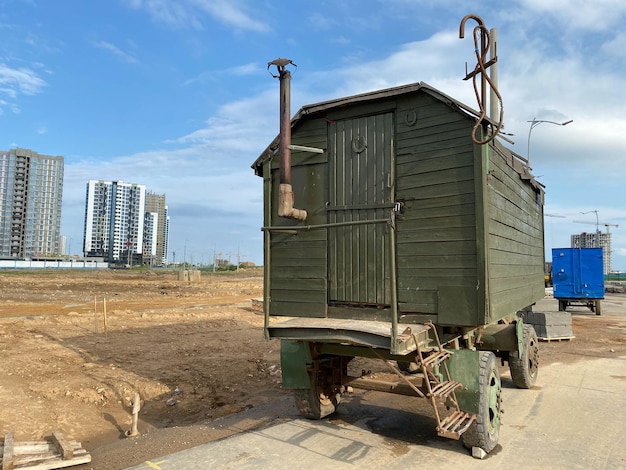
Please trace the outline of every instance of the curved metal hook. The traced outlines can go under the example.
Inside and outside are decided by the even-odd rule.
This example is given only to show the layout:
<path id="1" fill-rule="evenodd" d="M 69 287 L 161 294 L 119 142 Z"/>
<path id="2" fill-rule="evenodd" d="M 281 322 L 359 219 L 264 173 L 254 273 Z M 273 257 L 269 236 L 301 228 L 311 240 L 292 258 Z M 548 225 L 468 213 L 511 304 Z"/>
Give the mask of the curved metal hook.
<path id="1" fill-rule="evenodd" d="M 479 108 L 479 117 L 472 131 L 472 140 L 479 145 L 484 145 L 492 141 L 501 130 L 503 123 L 503 108 L 502 99 L 496 85 L 491 79 L 487 73 L 487 68 L 490 64 L 487 63 L 487 54 L 491 45 L 490 34 L 483 21 L 478 15 L 472 14 L 467 14 L 461 21 L 459 31 L 459 37 L 464 38 L 465 23 L 470 19 L 474 20 L 478 23 L 473 30 L 474 47 L 477 63 L 472 73 L 467 75 L 466 79 L 471 77 Z M 480 140 L 477 135 L 478 131 L 482 126 L 487 117 L 487 112 L 485 108 L 486 96 L 486 87 L 487 83 L 492 88 L 499 102 L 500 107 L 499 120 L 491 135 L 484 140 Z M 480 73 L 481 79 L 481 88 L 479 92 L 477 82 L 477 77 Z"/>
<path id="2" fill-rule="evenodd" d="M 475 14 L 467 14 L 461 21 L 459 29 L 459 38 L 464 38 L 464 33 L 465 23 L 470 19 L 474 19 L 478 24 L 484 28 L 485 27 L 484 22 L 481 17 Z"/>

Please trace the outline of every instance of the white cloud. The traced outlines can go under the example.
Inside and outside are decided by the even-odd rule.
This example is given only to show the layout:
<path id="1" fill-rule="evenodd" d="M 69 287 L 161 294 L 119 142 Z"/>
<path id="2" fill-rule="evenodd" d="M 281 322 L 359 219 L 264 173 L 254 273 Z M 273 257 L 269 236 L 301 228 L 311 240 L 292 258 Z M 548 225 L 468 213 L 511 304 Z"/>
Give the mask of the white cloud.
<path id="1" fill-rule="evenodd" d="M 351 40 L 347 38 L 344 36 L 337 36 L 339 37 L 332 38 L 330 41 L 331 43 L 341 45 L 347 45 L 351 43 Z"/>
<path id="2" fill-rule="evenodd" d="M 551 15 L 564 29 L 568 30 L 579 29 L 591 31 L 602 31 L 621 26 L 626 15 L 626 3 L 621 0 L 596 0 L 592 1 L 584 0 L 553 0 L 549 1 L 541 0 L 523 0 L 520 2 L 523 7 L 528 8 L 531 12 Z"/>
<path id="3" fill-rule="evenodd" d="M 315 13 L 310 15 L 308 19 L 309 23 L 317 30 L 329 30 L 334 28 L 338 24 L 336 19 L 334 19 L 326 15 L 323 15 L 319 13 Z"/>
<path id="4" fill-rule="evenodd" d="M 423 81 L 435 86 L 443 81 L 448 82 L 448 78 L 457 74 L 459 78 L 459 84 L 468 85 L 460 80 L 464 73 L 464 50 L 460 46 L 458 36 L 450 31 L 443 31 L 423 41 L 417 41 L 401 45 L 398 50 L 383 58 L 366 61 L 360 61 L 337 70 L 316 72 L 300 79 L 310 84 L 323 80 L 328 81 L 328 76 L 335 76 L 331 83 L 339 85 L 331 92 L 332 96 L 327 96 L 322 99 L 370 91 L 377 89 L 415 82 Z M 473 47 L 468 44 L 467 48 Z"/>
<path id="5" fill-rule="evenodd" d="M 179 138 L 176 142 L 182 144 L 202 145 L 207 147 L 207 158 L 219 158 L 223 155 L 231 153 L 240 155 L 244 152 L 260 153 L 263 149 L 278 132 L 278 86 L 274 89 L 270 89 L 254 97 L 239 100 L 226 104 L 219 109 L 217 113 L 206 121 L 206 126 Z"/>
<path id="6" fill-rule="evenodd" d="M 110 52 L 125 62 L 135 64 L 139 61 L 131 54 L 108 42 L 104 41 L 99 41 L 92 44 L 96 47 Z"/>
<path id="7" fill-rule="evenodd" d="M 11 97 L 15 97 L 19 92 L 28 95 L 33 95 L 40 92 L 46 86 L 46 82 L 38 76 L 36 72 L 27 68 L 20 68 L 16 69 L 0 63 L 0 92 L 7 94 Z"/>
<path id="8" fill-rule="evenodd" d="M 247 75 L 258 74 L 262 69 L 258 63 L 253 62 L 251 63 L 245 64 L 230 68 L 226 71 L 229 73 L 240 76 Z"/>
<path id="9" fill-rule="evenodd" d="M 200 9 L 207 12 L 220 21 L 228 25 L 236 27 L 238 29 L 262 32 L 271 31 L 268 25 L 255 19 L 245 11 L 245 3 L 240 0 L 190 0 L 191 4 Z"/>
<path id="10" fill-rule="evenodd" d="M 126 5 L 134 9 L 139 9 L 147 11 L 150 16 L 154 21 L 167 24 L 174 27 L 183 27 L 197 29 L 201 29 L 201 23 L 194 13 L 193 9 L 191 9 L 183 2 L 174 2 L 167 0 L 125 0 Z"/>
<path id="11" fill-rule="evenodd" d="M 234 76 L 246 76 L 259 74 L 264 69 L 257 62 L 251 62 L 253 63 L 244 64 L 223 70 L 213 70 L 205 71 L 193 77 L 188 79 L 180 84 L 184 87 L 194 84 L 212 81 L 217 81 L 222 74 L 226 74 Z"/>
<path id="12" fill-rule="evenodd" d="M 47 84 L 35 71 L 27 68 L 12 68 L 4 64 L 0 63 L 0 96 L 4 95 L 8 99 L 0 99 L 0 115 L 4 113 L 4 108 L 8 108 L 14 114 L 19 114 L 20 110 L 19 106 L 13 102 L 20 94 L 27 95 L 34 95 L 41 92 L 45 88 Z"/>
<path id="13" fill-rule="evenodd" d="M 626 59 L 626 33 L 619 31 L 609 40 L 602 44 L 601 49 L 604 54 L 615 59 Z"/>
<path id="14" fill-rule="evenodd" d="M 154 21 L 164 23 L 177 28 L 184 28 L 203 29 L 203 23 L 201 17 L 204 12 L 222 23 L 240 30 L 263 32 L 270 32 L 270 26 L 254 18 L 255 15 L 246 12 L 246 1 L 240 0 L 183 0 L 175 2 L 168 0 L 124 0 L 130 8 L 145 10 Z"/>

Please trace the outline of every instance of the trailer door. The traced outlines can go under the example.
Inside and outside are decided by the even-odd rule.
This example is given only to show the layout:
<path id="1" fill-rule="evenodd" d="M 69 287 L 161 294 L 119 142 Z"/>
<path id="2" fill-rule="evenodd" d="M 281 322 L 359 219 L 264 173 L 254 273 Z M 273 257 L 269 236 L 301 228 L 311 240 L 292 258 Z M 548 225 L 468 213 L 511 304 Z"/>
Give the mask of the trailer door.
<path id="1" fill-rule="evenodd" d="M 389 218 L 394 202 L 393 186 L 394 181 L 393 162 L 394 129 L 392 112 L 370 116 L 333 121 L 328 124 L 329 182 L 328 223 L 345 223 Z M 385 223 L 350 225 L 328 229 L 329 303 L 337 305 L 372 306 L 386 306 L 390 305 L 389 270 L 389 228 Z"/>

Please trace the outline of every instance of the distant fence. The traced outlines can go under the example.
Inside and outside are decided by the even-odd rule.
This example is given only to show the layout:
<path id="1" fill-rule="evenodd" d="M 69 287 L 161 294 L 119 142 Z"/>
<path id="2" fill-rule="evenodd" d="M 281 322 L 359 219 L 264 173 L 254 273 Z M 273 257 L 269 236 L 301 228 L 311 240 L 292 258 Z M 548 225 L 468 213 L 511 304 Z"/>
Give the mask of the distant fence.
<path id="1" fill-rule="evenodd" d="M 621 272 L 619 273 L 612 273 L 605 275 L 605 281 L 626 281 L 626 274 L 625 272 Z"/>
<path id="2" fill-rule="evenodd" d="M 0 269 L 97 269 L 108 268 L 108 262 L 101 262 L 82 260 L 69 260 L 65 261 L 53 260 L 34 261 L 26 260 L 0 260 Z"/>

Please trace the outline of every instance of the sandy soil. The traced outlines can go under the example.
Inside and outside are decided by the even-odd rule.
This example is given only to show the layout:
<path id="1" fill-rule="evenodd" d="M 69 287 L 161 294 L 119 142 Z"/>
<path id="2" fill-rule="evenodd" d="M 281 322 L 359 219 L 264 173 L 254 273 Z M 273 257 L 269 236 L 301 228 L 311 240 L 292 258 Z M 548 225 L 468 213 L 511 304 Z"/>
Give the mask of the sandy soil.
<path id="1" fill-rule="evenodd" d="M 58 430 L 70 439 L 79 441 L 90 451 L 118 442 L 131 427 L 131 402 L 138 391 L 142 401 L 139 429 L 143 437 L 168 428 L 179 427 L 175 433 L 167 432 L 162 444 L 146 442 L 146 452 L 136 449 L 119 461 L 103 461 L 101 454 L 88 468 L 121 468 L 170 451 L 224 435 L 208 426 L 184 432 L 179 429 L 192 424 L 209 423 L 225 416 L 262 405 L 285 394 L 280 387 L 279 343 L 265 340 L 262 333 L 262 315 L 252 309 L 251 298 L 262 296 L 262 271 L 258 269 L 242 272 L 203 276 L 200 282 L 178 282 L 176 272 L 158 271 L 139 272 L 102 270 L 94 271 L 19 272 L 3 271 L 0 275 L 0 350 L 2 357 L 0 380 L 0 433 L 14 432 L 16 441 L 39 440 Z M 106 299 L 106 329 L 104 314 Z"/>
<path id="2" fill-rule="evenodd" d="M 252 308 L 251 299 L 262 295 L 262 270 L 254 269 L 238 273 L 204 274 L 199 282 L 179 282 L 175 271 L 0 271 L 0 404 L 0 433 L 15 432 L 15 441 L 40 440 L 59 430 L 69 439 L 80 441 L 92 456 L 92 464 L 72 468 L 120 469 L 175 451 L 282 420 L 298 417 L 290 392 L 280 389 L 279 342 L 263 339 L 262 316 Z M 626 353 L 626 316 L 597 316 L 583 310 L 573 314 L 575 341 L 541 343 L 542 364 Z M 131 428 L 131 402 L 138 391 L 142 399 L 138 438 L 125 438 L 123 434 Z"/>

